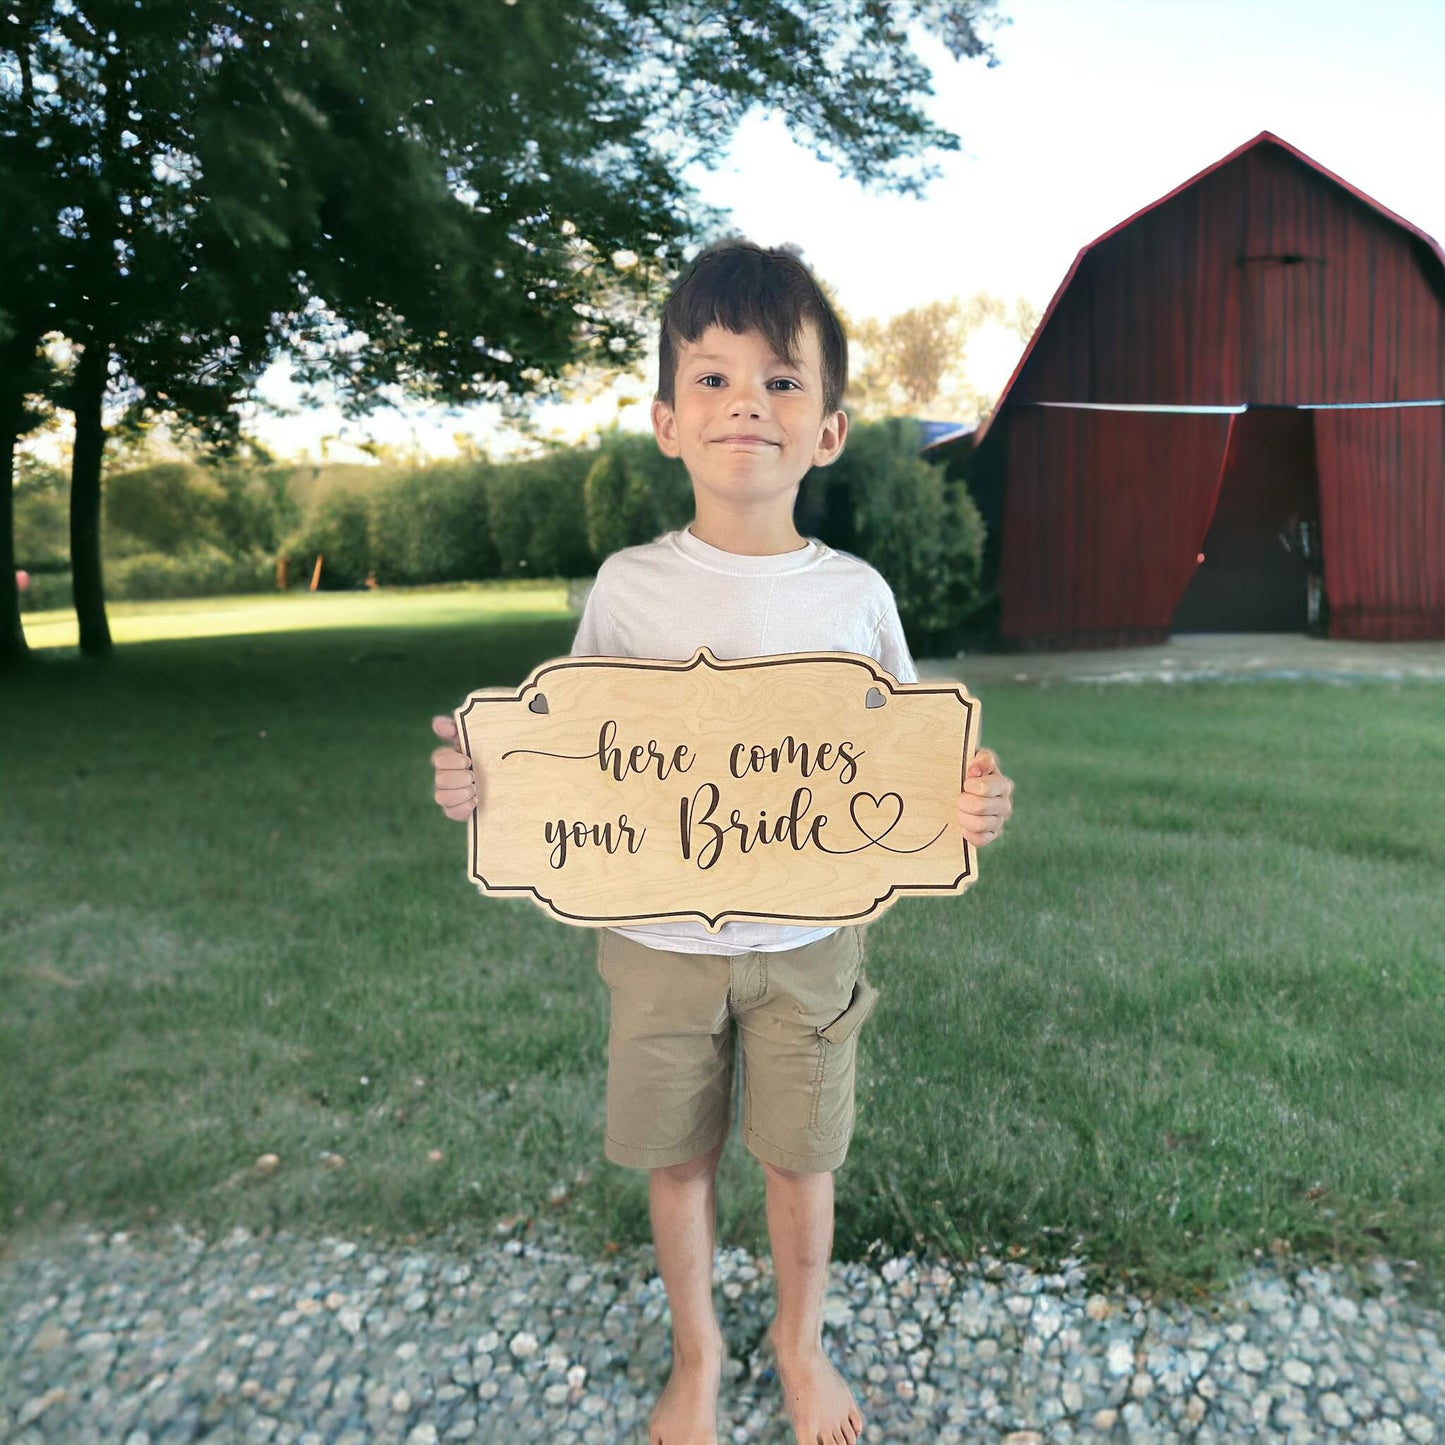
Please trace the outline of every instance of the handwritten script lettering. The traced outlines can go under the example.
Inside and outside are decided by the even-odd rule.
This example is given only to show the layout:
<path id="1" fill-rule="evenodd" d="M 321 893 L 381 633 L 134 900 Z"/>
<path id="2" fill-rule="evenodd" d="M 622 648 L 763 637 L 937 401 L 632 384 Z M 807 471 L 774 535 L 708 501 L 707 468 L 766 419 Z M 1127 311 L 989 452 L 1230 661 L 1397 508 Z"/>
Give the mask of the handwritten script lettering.
<path id="1" fill-rule="evenodd" d="M 596 750 L 581 754 L 566 754 L 527 749 L 513 749 L 503 754 L 503 760 L 522 755 L 540 756 L 569 761 L 598 761 L 603 772 L 610 772 L 614 779 L 621 781 L 629 775 L 654 771 L 659 781 L 665 781 L 673 771 L 687 772 L 694 762 L 687 744 L 676 745 L 669 760 L 658 749 L 657 739 L 649 738 L 647 743 L 634 745 L 628 751 L 624 762 L 622 750 L 615 743 L 617 728 L 616 720 L 608 719 L 601 724 Z"/>
<path id="2" fill-rule="evenodd" d="M 790 764 L 797 763 L 801 775 L 806 778 L 817 770 L 827 771 L 842 762 L 837 781 L 844 785 L 851 783 L 856 775 L 858 761 L 866 754 L 853 752 L 854 744 L 848 739 L 836 744 L 825 741 L 810 751 L 808 742 L 799 743 L 791 736 L 786 736 L 778 746 L 770 748 L 744 742 L 734 744 L 729 753 L 729 770 L 734 778 L 741 779 L 749 773 L 778 772 L 784 761 Z"/>
<path id="3" fill-rule="evenodd" d="M 522 687 L 473 693 L 456 717 L 466 747 L 487 783 L 470 828 L 471 876 L 485 892 L 530 896 L 558 917 L 574 923 L 613 925 L 650 919 L 699 919 L 713 932 L 731 918 L 851 922 L 875 916 L 903 893 L 958 893 L 974 879 L 972 855 L 957 825 L 957 800 L 977 733 L 977 703 L 950 681 L 900 684 L 869 658 L 843 652 L 719 661 L 703 647 L 688 661 L 578 657 L 541 664 Z"/>
<path id="4" fill-rule="evenodd" d="M 819 834 L 828 821 L 827 814 L 819 814 L 812 821 L 805 836 L 799 833 L 799 825 L 810 807 L 813 794 L 806 786 L 796 789 L 786 813 L 769 824 L 764 810 L 759 810 L 758 822 L 745 824 L 738 809 L 732 809 L 727 824 L 716 823 L 711 820 L 721 798 L 717 784 L 705 783 L 691 797 L 681 799 L 679 826 L 682 859 L 692 859 L 694 834 L 702 829 L 705 840 L 697 855 L 696 866 L 706 871 L 717 863 L 730 834 L 745 855 L 757 844 L 788 843 L 797 852 L 810 843 L 820 846 Z"/>
<path id="5" fill-rule="evenodd" d="M 640 850 L 646 829 L 638 831 L 629 826 L 625 812 L 619 818 L 615 826 L 609 823 L 587 825 L 581 822 L 568 823 L 565 819 L 545 822 L 544 839 L 554 845 L 549 856 L 550 867 L 557 869 L 563 868 L 568 860 L 569 843 L 576 850 L 588 845 L 602 848 L 609 854 L 615 853 L 624 846 L 629 853 L 635 854 Z"/>

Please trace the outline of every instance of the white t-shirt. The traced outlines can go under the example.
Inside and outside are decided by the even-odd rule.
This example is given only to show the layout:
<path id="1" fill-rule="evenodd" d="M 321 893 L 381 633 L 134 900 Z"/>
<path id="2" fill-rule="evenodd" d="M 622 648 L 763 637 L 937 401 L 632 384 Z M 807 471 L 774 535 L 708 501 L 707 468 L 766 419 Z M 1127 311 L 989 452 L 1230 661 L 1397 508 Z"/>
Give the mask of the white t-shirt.
<path id="1" fill-rule="evenodd" d="M 881 575 L 865 561 L 812 539 L 797 551 L 771 556 L 739 555 L 715 548 L 684 529 L 612 554 L 601 565 L 572 646 L 572 656 L 620 656 L 685 661 L 705 644 L 719 660 L 814 651 L 847 651 L 871 657 L 901 683 L 918 680 L 891 589 Z M 619 934 L 659 949 L 725 955 L 796 948 L 832 933 L 835 929 L 731 921 L 712 934 L 699 922 L 689 920 L 617 928 Z"/>

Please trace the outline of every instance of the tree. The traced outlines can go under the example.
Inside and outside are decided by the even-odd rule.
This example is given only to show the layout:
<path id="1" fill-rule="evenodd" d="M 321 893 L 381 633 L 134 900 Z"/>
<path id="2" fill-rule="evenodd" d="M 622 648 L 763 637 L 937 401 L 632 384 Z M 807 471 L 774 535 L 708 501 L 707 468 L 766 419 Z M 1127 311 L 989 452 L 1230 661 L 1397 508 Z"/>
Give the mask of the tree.
<path id="1" fill-rule="evenodd" d="M 0 661 L 21 656 L 26 648 L 19 610 L 19 591 L 15 560 L 15 518 L 13 501 L 17 477 L 17 445 L 20 439 L 43 423 L 45 412 L 33 404 L 32 395 L 42 390 L 47 380 L 43 360 L 36 347 L 14 329 L 7 330 L 5 315 L 0 314 L 0 504 L 0 598 Z"/>
<path id="2" fill-rule="evenodd" d="M 72 363 L 50 386 L 50 399 L 75 415 L 69 547 L 82 650 L 95 655 L 109 649 L 100 560 L 100 485 L 106 438 L 103 409 L 108 401 L 138 414 L 159 409 L 223 432 L 234 401 L 268 355 L 269 328 L 236 274 L 207 264 L 201 248 L 216 233 L 193 164 L 195 117 L 214 65 L 213 44 L 228 11 L 224 5 L 182 5 L 167 0 L 141 7 L 32 2 L 13 7 L 0 56 L 0 183 L 17 207 L 0 236 L 0 310 L 18 357 L 34 356 L 46 336 L 59 335 L 71 344 Z M 13 411 L 16 386 L 8 370 L 0 378 L 0 412 Z M 288 268 L 278 260 L 271 275 L 284 282 Z M 11 553 L 0 556 L 0 571 L 10 573 Z"/>
<path id="3" fill-rule="evenodd" d="M 987 381 L 969 374 L 966 357 L 970 341 L 990 326 L 1005 328 L 1023 343 L 1037 326 L 1038 315 L 1022 297 L 1016 300 L 1011 312 L 1000 298 L 980 291 L 965 301 L 957 297 L 914 307 L 885 320 L 870 318 L 846 324 L 852 347 L 848 404 L 860 417 L 877 418 L 890 415 L 943 416 L 963 422 L 978 422 L 997 399 Z"/>
<path id="4" fill-rule="evenodd" d="M 83 650 L 107 650 L 98 540 L 106 401 L 140 415 L 177 414 L 227 440 L 237 402 L 278 347 L 290 350 L 303 381 L 339 380 L 354 412 L 404 394 L 451 403 L 491 397 L 515 408 L 588 356 L 628 365 L 645 343 L 636 302 L 654 302 L 686 251 L 719 223 L 680 177 L 690 162 L 715 162 L 741 117 L 760 103 L 784 114 L 802 141 L 865 182 L 916 194 L 934 173 L 923 156 L 958 144 L 917 107 L 931 87 L 906 33 L 916 23 L 942 38 L 954 56 L 993 57 L 984 36 L 995 0 L 738 0 L 722 14 L 707 0 L 575 0 L 511 4 L 437 0 L 333 0 L 329 6 L 221 0 L 16 0 L 0 37 L 0 179 L 8 210 L 0 247 L 0 316 L 19 362 L 56 330 L 72 340 L 79 355 L 64 401 L 75 411 L 72 552 Z M 14 416 L 15 383 L 0 378 L 0 420 Z M 13 656 L 20 631 L 6 620 L 0 638 Z"/>

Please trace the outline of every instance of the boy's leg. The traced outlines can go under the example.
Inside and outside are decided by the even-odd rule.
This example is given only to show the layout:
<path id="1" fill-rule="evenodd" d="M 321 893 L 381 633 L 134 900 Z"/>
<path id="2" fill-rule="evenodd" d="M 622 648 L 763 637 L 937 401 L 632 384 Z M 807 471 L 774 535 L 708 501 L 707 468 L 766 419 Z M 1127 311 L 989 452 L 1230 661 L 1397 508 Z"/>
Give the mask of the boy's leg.
<path id="1" fill-rule="evenodd" d="M 721 1357 L 723 1341 L 713 1301 L 713 1272 L 716 1208 L 715 1174 L 723 1147 L 721 1143 L 705 1155 L 684 1164 L 651 1169 L 649 1182 L 651 1222 L 657 1262 L 672 1313 L 673 1361 L 708 1362 Z"/>
<path id="2" fill-rule="evenodd" d="M 798 1173 L 761 1161 L 766 1181 L 766 1214 L 776 1278 L 777 1312 L 769 1333 L 776 1352 L 798 1354 L 822 1344 L 822 1307 L 833 1240 L 834 1196 L 832 1172 Z"/>
<path id="3" fill-rule="evenodd" d="M 717 1445 L 717 1410 L 724 1346 L 712 1295 L 716 1207 L 715 1174 L 726 1136 L 732 1070 L 728 1016 L 730 972 L 727 958 L 656 951 L 603 929 L 599 938 L 598 969 L 610 992 L 606 1157 L 616 1164 L 649 1170 L 649 1197 L 654 1249 L 672 1315 L 672 1364 L 670 1376 L 649 1418 L 648 1445 Z"/>
<path id="4" fill-rule="evenodd" d="M 822 1309 L 833 1237 L 833 1176 L 831 1172 L 799 1173 L 761 1161 L 765 1173 L 767 1217 L 777 1290 L 777 1312 L 770 1330 L 786 1407 L 799 1445 L 855 1444 L 865 1422 L 847 1385 L 825 1353 L 822 1343 Z"/>
<path id="5" fill-rule="evenodd" d="M 712 1291 L 715 1226 L 715 1176 L 722 1143 L 706 1154 L 684 1164 L 651 1169 L 649 1185 L 653 1241 L 672 1316 L 672 1367 L 670 1377 L 650 1416 L 648 1445 L 716 1445 L 717 1408 L 725 1346 L 714 1308 Z"/>
<path id="6" fill-rule="evenodd" d="M 863 976 L 863 942 L 860 929 L 845 929 L 795 951 L 764 955 L 768 986 L 755 1005 L 737 1018 L 743 1041 L 744 1141 L 763 1166 L 767 1193 L 767 1218 L 777 1289 L 777 1311 L 769 1332 L 787 1409 L 798 1445 L 852 1445 L 861 1437 L 865 1421 L 845 1380 L 829 1359 L 822 1345 L 822 1310 L 833 1240 L 835 1170 L 845 1159 L 853 1127 L 855 1058 L 858 1032 L 879 995 Z"/>

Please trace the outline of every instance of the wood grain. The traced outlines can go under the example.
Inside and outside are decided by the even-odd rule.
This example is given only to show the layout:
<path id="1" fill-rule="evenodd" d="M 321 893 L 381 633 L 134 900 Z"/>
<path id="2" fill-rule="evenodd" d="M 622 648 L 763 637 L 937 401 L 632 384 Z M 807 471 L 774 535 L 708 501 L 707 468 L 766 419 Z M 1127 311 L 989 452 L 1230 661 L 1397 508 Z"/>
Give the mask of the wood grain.
<path id="1" fill-rule="evenodd" d="M 714 931 L 730 920 L 810 925 L 864 922 L 905 894 L 959 894 L 975 880 L 975 859 L 957 824 L 957 800 L 978 739 L 980 706 L 960 683 L 899 683 L 870 658 L 852 653 L 793 654 L 721 661 L 703 647 L 686 662 L 628 658 L 562 658 L 540 665 L 520 688 L 473 691 L 455 714 L 462 745 L 483 781 L 483 804 L 468 824 L 469 877 L 487 895 L 529 897 L 561 921 L 586 927 L 692 918 Z"/>

